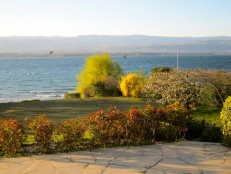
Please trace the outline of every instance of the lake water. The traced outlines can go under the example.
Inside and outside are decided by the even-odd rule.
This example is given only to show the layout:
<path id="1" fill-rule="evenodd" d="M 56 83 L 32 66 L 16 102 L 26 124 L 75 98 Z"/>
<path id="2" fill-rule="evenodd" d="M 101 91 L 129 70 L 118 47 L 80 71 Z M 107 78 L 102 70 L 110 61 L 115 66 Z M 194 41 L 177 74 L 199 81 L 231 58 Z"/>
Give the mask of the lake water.
<path id="1" fill-rule="evenodd" d="M 53 99 L 62 99 L 65 92 L 74 91 L 77 83 L 75 76 L 82 70 L 85 60 L 85 56 L 76 56 L 74 57 L 56 57 L 18 58 L 0 57 L 0 102 L 10 102 L 34 99 L 46 100 Z M 112 56 L 112 58 L 120 64 L 124 72 L 135 72 L 142 69 L 148 74 L 153 67 L 158 66 L 176 67 L 176 55 L 129 55 L 125 58 L 122 56 Z M 208 69 L 231 70 L 231 56 L 223 55 L 179 55 L 179 68 L 186 69 Z"/>

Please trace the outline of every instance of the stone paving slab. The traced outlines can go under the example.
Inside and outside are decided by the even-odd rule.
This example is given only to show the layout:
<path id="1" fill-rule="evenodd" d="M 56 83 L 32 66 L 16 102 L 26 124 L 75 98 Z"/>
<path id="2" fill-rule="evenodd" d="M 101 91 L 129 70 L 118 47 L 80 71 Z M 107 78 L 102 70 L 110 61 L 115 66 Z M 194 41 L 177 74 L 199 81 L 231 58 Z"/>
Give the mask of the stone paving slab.
<path id="1" fill-rule="evenodd" d="M 136 146 L 112 148 L 98 149 L 91 151 L 82 151 L 66 153 L 47 155 L 36 156 L 16 158 L 0 158 L 0 174 L 115 174 L 143 174 L 141 173 L 150 174 L 231 174 L 231 149 L 223 146 L 218 143 L 195 142 L 189 141 L 185 141 L 181 142 L 161 144 L 143 146 Z"/>

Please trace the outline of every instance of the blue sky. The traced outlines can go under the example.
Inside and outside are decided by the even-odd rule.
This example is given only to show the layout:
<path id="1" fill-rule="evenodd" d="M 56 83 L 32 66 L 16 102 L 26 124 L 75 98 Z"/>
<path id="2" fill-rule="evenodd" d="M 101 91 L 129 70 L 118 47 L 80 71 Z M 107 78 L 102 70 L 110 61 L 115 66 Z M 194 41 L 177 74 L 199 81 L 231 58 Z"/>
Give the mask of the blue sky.
<path id="1" fill-rule="evenodd" d="M 73 36 L 94 34 L 115 35 L 131 35 L 136 34 L 160 36 L 189 36 L 194 37 L 199 36 L 231 36 L 231 0 L 0 0 L 0 36 Z"/>

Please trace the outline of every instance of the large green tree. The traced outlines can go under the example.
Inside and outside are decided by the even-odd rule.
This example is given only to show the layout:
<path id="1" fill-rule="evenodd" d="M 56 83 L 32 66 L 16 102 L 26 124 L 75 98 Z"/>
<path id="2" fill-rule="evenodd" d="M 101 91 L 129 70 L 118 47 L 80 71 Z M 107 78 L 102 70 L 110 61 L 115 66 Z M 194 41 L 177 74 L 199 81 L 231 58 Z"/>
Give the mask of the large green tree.
<path id="1" fill-rule="evenodd" d="M 109 54 L 97 54 L 87 58 L 84 67 L 82 71 L 78 76 L 77 74 L 77 80 L 78 82 L 76 90 L 81 93 L 83 97 L 90 94 L 91 95 L 92 90 L 92 86 L 98 82 L 102 82 L 109 78 L 113 78 L 116 82 L 117 81 L 119 80 L 122 74 L 122 70 L 119 64 L 113 60 L 112 59 Z"/>

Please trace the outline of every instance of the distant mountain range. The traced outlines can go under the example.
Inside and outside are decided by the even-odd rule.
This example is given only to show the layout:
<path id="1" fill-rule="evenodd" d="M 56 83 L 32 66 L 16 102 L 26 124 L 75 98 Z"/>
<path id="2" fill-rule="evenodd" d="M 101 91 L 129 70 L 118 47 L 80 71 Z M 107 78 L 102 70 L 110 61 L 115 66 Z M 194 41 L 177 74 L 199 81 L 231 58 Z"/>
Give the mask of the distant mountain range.
<path id="1" fill-rule="evenodd" d="M 86 54 L 98 52 L 120 53 L 124 54 L 135 53 L 170 53 L 178 51 L 184 53 L 206 53 L 231 54 L 231 37 L 159 37 L 155 36 L 135 35 L 116 36 L 108 35 L 82 35 L 84 36 L 70 37 L 38 37 L 22 36 L 4 37 L 0 37 L 0 55 L 46 55 L 50 54 L 55 55 L 71 55 Z"/>

